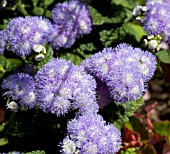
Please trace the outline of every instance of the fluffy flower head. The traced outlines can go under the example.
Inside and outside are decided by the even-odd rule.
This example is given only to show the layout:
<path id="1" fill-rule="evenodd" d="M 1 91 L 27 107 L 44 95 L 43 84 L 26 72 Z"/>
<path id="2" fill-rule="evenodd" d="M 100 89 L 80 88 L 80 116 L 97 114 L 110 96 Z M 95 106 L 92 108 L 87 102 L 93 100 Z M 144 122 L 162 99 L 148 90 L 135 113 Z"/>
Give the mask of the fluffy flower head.
<path id="1" fill-rule="evenodd" d="M 57 49 L 60 47 L 68 48 L 72 46 L 75 41 L 75 39 L 80 37 L 84 35 L 82 34 L 88 34 L 90 33 L 92 29 L 92 25 L 91 21 L 90 14 L 87 8 L 84 4 L 79 1 L 75 0 L 73 0 L 71 1 L 62 3 L 58 3 L 54 8 L 52 11 L 52 17 L 54 24 L 53 28 L 53 32 L 54 32 L 50 39 L 50 41 L 53 47 Z"/>
<path id="2" fill-rule="evenodd" d="M 169 1 L 163 1 L 161 2 L 155 2 L 147 5 L 147 11 L 143 20 L 143 26 L 145 30 L 146 30 L 149 35 L 160 35 L 163 39 L 165 41 L 169 42 L 170 40 L 170 23 L 169 25 L 170 16 L 169 11 L 170 13 L 170 5 Z"/>
<path id="3" fill-rule="evenodd" d="M 3 81 L 1 86 L 4 91 L 3 96 L 4 96 L 11 99 L 12 100 L 18 102 L 22 107 L 27 108 L 31 108 L 35 107 L 36 103 L 35 86 L 34 81 L 32 77 L 25 73 L 19 73 L 12 75 L 8 77 Z"/>
<path id="4" fill-rule="evenodd" d="M 48 41 L 48 36 L 50 35 L 52 27 L 51 23 L 46 19 L 41 17 L 36 16 L 34 17 L 24 17 L 26 18 L 21 17 L 17 17 L 12 19 L 5 30 L 6 39 L 11 51 L 12 51 L 18 55 L 21 56 L 25 56 L 29 55 L 32 51 L 33 47 L 35 44 L 39 44 L 44 45 L 44 43 Z"/>
<path id="5" fill-rule="evenodd" d="M 75 66 L 75 65 L 70 62 L 63 59 L 52 59 L 52 60 L 43 66 L 41 70 L 37 73 L 35 77 L 36 81 L 37 94 L 40 107 L 43 111 L 47 112 L 51 112 L 57 115 L 58 116 L 66 114 L 70 109 L 70 108 L 77 109 L 80 114 L 85 113 L 93 112 L 97 112 L 98 110 L 98 106 L 96 102 L 95 92 L 96 84 L 96 83 L 92 76 L 91 76 L 87 74 L 86 73 L 82 67 Z"/>
<path id="6" fill-rule="evenodd" d="M 73 142 L 76 147 L 76 150 L 83 154 L 97 154 L 99 153 L 104 154 L 111 153 L 115 153 L 120 149 L 121 139 L 120 135 L 121 133 L 112 125 L 107 125 L 106 123 L 100 115 L 94 114 L 91 114 L 87 115 L 81 116 L 77 119 L 74 119 L 69 122 L 67 130 L 69 131 L 67 136 L 71 137 L 69 139 Z"/>
<path id="7" fill-rule="evenodd" d="M 91 57 L 87 59 L 84 60 L 81 65 L 85 68 L 85 70 L 96 78 L 98 82 L 97 89 L 97 91 L 99 98 L 98 100 L 101 107 L 106 104 L 110 101 L 110 99 L 107 94 L 109 94 L 106 92 L 109 92 L 111 98 L 118 102 L 126 102 L 131 100 L 133 101 L 137 99 L 142 96 L 142 95 L 145 90 L 144 86 L 145 82 L 149 81 L 152 77 L 156 68 L 156 57 L 151 53 L 147 51 L 143 51 L 139 48 L 133 48 L 132 46 L 125 43 L 121 43 L 115 48 L 106 48 L 100 52 L 99 52 L 95 54 Z M 102 92 L 103 94 L 102 89 L 105 89 L 106 95 L 106 97 L 103 97 Z M 106 101 L 108 102 L 100 104 L 102 99 Z"/>
<path id="8" fill-rule="evenodd" d="M 6 41 L 4 31 L 1 30 L 0 33 L 0 54 L 3 54 L 4 49 L 5 51 Z"/>

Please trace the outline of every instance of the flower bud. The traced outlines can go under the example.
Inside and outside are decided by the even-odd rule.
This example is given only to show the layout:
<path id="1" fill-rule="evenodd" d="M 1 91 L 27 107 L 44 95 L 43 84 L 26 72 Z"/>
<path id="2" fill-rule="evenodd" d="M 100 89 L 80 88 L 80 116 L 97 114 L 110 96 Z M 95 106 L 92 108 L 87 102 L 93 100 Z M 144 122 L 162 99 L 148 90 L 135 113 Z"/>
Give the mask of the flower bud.
<path id="1" fill-rule="evenodd" d="M 14 101 L 12 101 L 6 105 L 7 109 L 11 109 L 9 110 L 16 112 L 18 111 L 18 106 L 16 102 Z"/>
<path id="2" fill-rule="evenodd" d="M 33 47 L 33 49 L 36 53 L 40 53 L 43 49 L 43 46 L 39 44 L 35 44 Z"/>
<path id="3" fill-rule="evenodd" d="M 44 59 L 45 55 L 44 57 L 44 54 L 38 54 L 35 58 L 36 61 L 42 61 L 40 60 Z"/>
<path id="4" fill-rule="evenodd" d="M 151 40 L 148 42 L 148 46 L 150 50 L 151 48 L 153 50 L 157 48 L 158 44 L 159 43 L 155 40 Z"/>
<path id="5" fill-rule="evenodd" d="M 135 16 L 136 16 L 141 12 L 142 6 L 141 7 L 138 3 L 135 8 L 133 10 L 132 15 Z"/>
<path id="6" fill-rule="evenodd" d="M 148 11 L 147 10 L 147 7 L 145 6 L 144 6 L 140 9 L 144 12 Z"/>

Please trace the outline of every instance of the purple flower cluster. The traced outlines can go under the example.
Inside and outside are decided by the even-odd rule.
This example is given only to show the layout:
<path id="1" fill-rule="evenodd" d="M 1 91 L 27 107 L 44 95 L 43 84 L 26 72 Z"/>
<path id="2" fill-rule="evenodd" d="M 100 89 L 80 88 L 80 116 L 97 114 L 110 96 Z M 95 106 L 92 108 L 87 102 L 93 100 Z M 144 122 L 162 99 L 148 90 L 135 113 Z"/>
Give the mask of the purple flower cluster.
<path id="1" fill-rule="evenodd" d="M 52 11 L 53 27 L 53 33 L 50 39 L 51 45 L 58 50 L 60 47 L 67 48 L 71 47 L 74 43 L 76 38 L 83 36 L 83 34 L 88 34 L 90 33 L 92 29 L 92 25 L 91 21 L 90 14 L 87 8 L 84 4 L 77 0 L 73 0 L 71 1 L 62 3 L 58 3 L 54 8 Z"/>
<path id="2" fill-rule="evenodd" d="M 46 112 L 50 112 L 55 114 L 58 116 L 66 114 L 71 108 L 74 109 L 78 110 L 78 114 L 95 113 L 98 111 L 98 105 L 96 102 L 96 98 L 95 94 L 96 84 L 95 79 L 90 75 L 86 73 L 82 67 L 75 66 L 75 65 L 68 61 L 63 59 L 54 59 L 56 58 L 52 59 L 46 64 L 42 67 L 40 71 L 38 71 L 35 77 L 36 83 L 37 98 L 41 109 Z"/>
<path id="3" fill-rule="evenodd" d="M 146 0 L 145 4 L 146 2 L 146 5 L 150 5 L 151 4 L 152 5 L 156 3 L 162 4 L 163 3 L 169 1 L 167 0 Z"/>
<path id="4" fill-rule="evenodd" d="M 163 39 L 164 41 L 169 42 L 170 42 L 170 23 L 169 25 L 170 16 L 169 11 L 170 13 L 170 3 L 167 1 L 161 1 L 163 2 L 158 2 L 148 3 L 147 6 L 147 10 L 144 18 L 142 22 L 143 22 L 143 27 L 147 32 L 150 35 L 160 35 Z"/>
<path id="5" fill-rule="evenodd" d="M 49 35 L 51 35 L 52 27 L 52 25 L 48 19 L 41 17 L 36 16 L 32 17 L 24 17 L 26 18 L 21 17 L 17 17 L 12 19 L 9 23 L 4 31 L 6 46 L 7 50 L 10 50 L 16 54 L 20 56 L 25 56 L 29 55 L 32 51 L 33 47 L 35 44 L 39 44 L 44 45 L 44 43 L 48 41 Z M 3 46 L 3 51 L 4 49 L 4 43 L 0 43 L 3 44 L 0 47 L 1 50 Z M 3 37 L 2 34 L 0 37 Z"/>
<path id="6" fill-rule="evenodd" d="M 22 107 L 27 108 L 34 108 L 36 104 L 35 84 L 33 78 L 27 74 L 25 73 L 19 73 L 12 75 L 3 80 L 2 85 L 1 84 L 2 90 L 3 88 L 5 92 L 3 94 L 5 97 L 10 99 L 11 101 L 15 101 L 19 103 Z"/>
<path id="7" fill-rule="evenodd" d="M 101 154 L 116 153 L 120 149 L 121 141 L 121 133 L 111 124 L 107 125 L 105 121 L 103 120 L 102 116 L 95 114 L 90 114 L 86 115 L 80 116 L 79 117 L 72 120 L 68 123 L 68 127 L 67 128 L 68 132 L 66 137 L 64 139 L 60 146 L 62 147 L 61 153 L 65 154 L 75 153 L 88 154 Z"/>
<path id="8" fill-rule="evenodd" d="M 1 30 L 0 33 L 0 54 L 3 54 L 4 49 L 5 51 L 6 41 L 4 31 Z"/>
<path id="9" fill-rule="evenodd" d="M 100 97 L 99 95 L 99 100 L 97 101 L 101 102 L 100 98 L 105 99 L 108 101 L 110 100 L 109 96 L 116 101 L 121 103 L 122 102 L 133 101 L 137 99 L 142 96 L 142 95 L 145 90 L 145 83 L 151 79 L 154 74 L 154 72 L 156 68 L 156 60 L 155 56 L 151 53 L 147 51 L 143 51 L 139 48 L 134 48 L 128 44 L 122 43 L 123 44 L 119 44 L 116 48 L 106 48 L 102 50 L 102 51 L 95 54 L 91 57 L 83 61 L 82 64 L 87 72 L 93 75 L 96 79 L 102 81 L 97 83 L 101 84 L 100 83 L 104 82 L 108 89 L 108 91 L 109 95 L 104 95 L 108 97 Z M 104 92 L 100 91 L 104 88 L 98 88 L 98 95 Z M 100 87 L 100 85 L 97 85 L 97 87 Z M 107 94 L 106 90 L 105 91 Z"/>

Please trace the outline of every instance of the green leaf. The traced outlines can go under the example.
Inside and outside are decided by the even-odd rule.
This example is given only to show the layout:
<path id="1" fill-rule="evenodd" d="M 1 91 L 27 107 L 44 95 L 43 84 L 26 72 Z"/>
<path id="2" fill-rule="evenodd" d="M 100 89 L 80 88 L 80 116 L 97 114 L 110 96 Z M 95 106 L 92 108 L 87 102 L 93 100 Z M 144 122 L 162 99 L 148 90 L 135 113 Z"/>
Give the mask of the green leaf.
<path id="1" fill-rule="evenodd" d="M 51 18 L 52 14 L 51 11 L 47 10 L 46 10 L 44 15 L 46 16 L 44 17 Z"/>
<path id="2" fill-rule="evenodd" d="M 8 142 L 7 138 L 1 138 L 0 141 L 0 146 L 2 146 L 8 144 Z"/>
<path id="3" fill-rule="evenodd" d="M 142 141 L 148 141 L 149 139 L 149 134 L 142 122 L 137 118 L 133 116 L 131 117 L 130 118 L 129 122 L 125 124 L 127 128 L 131 130 L 139 133 Z"/>
<path id="4" fill-rule="evenodd" d="M 145 5 L 145 0 L 136 0 L 136 4 L 137 3 L 141 5 Z"/>
<path id="5" fill-rule="evenodd" d="M 129 117 L 131 117 L 135 112 L 143 103 L 144 101 L 143 102 L 143 97 L 141 97 L 141 98 L 133 102 L 130 101 L 125 103 L 120 104 L 120 106 L 122 106 L 124 110 L 124 113 L 122 113 L 118 111 L 115 112 L 119 112 L 119 116 L 118 119 L 113 122 L 113 123 L 117 128 L 121 129 L 124 125 L 125 123 L 129 121 Z"/>
<path id="6" fill-rule="evenodd" d="M 27 154 L 44 154 L 46 153 L 42 150 L 43 151 L 37 150 L 36 151 L 28 152 L 24 153 Z"/>
<path id="7" fill-rule="evenodd" d="M 155 54 L 159 59 L 161 62 L 170 64 L 170 51 L 165 50 L 161 50 L 155 53 L 157 54 Z"/>
<path id="8" fill-rule="evenodd" d="M 80 48 L 82 52 L 81 53 L 85 51 L 90 51 L 91 52 L 95 50 L 96 49 L 94 45 L 92 44 L 94 43 L 87 43 L 85 44 L 80 44 Z"/>
<path id="9" fill-rule="evenodd" d="M 60 57 L 61 57 L 68 60 L 72 61 L 74 64 L 78 65 L 86 58 L 90 57 L 92 54 L 92 53 L 96 48 L 93 43 L 86 43 L 82 44 L 78 44 L 80 45 L 76 48 L 74 48 L 70 51 L 68 52 L 61 53 Z"/>
<path id="10" fill-rule="evenodd" d="M 103 115 L 104 119 L 106 119 L 108 121 L 112 122 L 115 126 L 116 127 L 120 130 L 125 124 L 126 123 L 129 121 L 129 117 L 131 117 L 135 112 L 143 103 L 144 101 L 143 102 L 143 97 L 140 97 L 139 99 L 133 102 L 131 101 L 124 103 L 118 104 L 120 103 L 113 102 L 111 103 L 101 110 L 100 109 L 100 114 Z"/>
<path id="11" fill-rule="evenodd" d="M 165 121 L 156 122 L 152 125 L 154 125 L 155 130 L 158 135 L 167 137 L 169 140 L 170 142 L 170 121 L 167 120 Z"/>
<path id="12" fill-rule="evenodd" d="M 5 122 L 1 124 L 0 127 L 0 132 L 2 132 L 3 131 L 6 124 Z"/>
<path id="13" fill-rule="evenodd" d="M 113 42 L 115 44 L 118 42 L 120 42 L 125 38 L 126 34 L 123 28 L 121 27 L 119 27 L 115 29 L 103 30 L 99 32 L 100 38 L 101 43 L 102 41 L 103 46 L 108 47 L 112 46 Z"/>
<path id="14" fill-rule="evenodd" d="M 44 9 L 40 7 L 35 7 L 33 10 L 33 14 L 35 15 L 39 15 L 42 16 L 44 12 Z"/>
<path id="15" fill-rule="evenodd" d="M 69 52 L 66 53 L 61 55 L 61 59 L 62 58 L 66 59 L 72 62 L 77 65 L 78 65 L 82 62 L 83 58 L 79 56 L 81 55 L 74 53 L 67 53 Z"/>
<path id="16" fill-rule="evenodd" d="M 139 25 L 137 25 L 133 23 L 129 23 L 131 22 L 127 23 L 124 23 L 123 27 L 126 33 L 135 37 L 135 38 L 139 43 L 141 41 L 142 37 L 146 35 L 146 33 L 145 33 L 143 28 Z"/>
<path id="17" fill-rule="evenodd" d="M 0 80 L 2 78 L 5 72 L 9 72 L 16 69 L 16 68 L 22 64 L 22 61 L 18 59 L 11 58 L 7 58 L 2 55 L 0 55 Z"/>
<path id="18" fill-rule="evenodd" d="M 141 149 L 141 153 L 139 154 L 157 154 L 156 150 L 154 149 L 153 145 L 147 144 Z"/>
<path id="19" fill-rule="evenodd" d="M 120 23 L 122 21 L 120 17 L 119 18 L 117 17 L 113 18 L 115 17 L 110 17 L 104 16 L 95 9 L 96 8 L 90 7 L 90 13 L 92 17 L 93 25 L 101 25 L 105 23 Z"/>
<path id="20" fill-rule="evenodd" d="M 23 4 L 19 1 L 17 4 L 17 8 L 16 6 L 17 11 L 21 12 L 24 16 L 28 16 L 28 13 L 26 9 L 25 8 L 25 4 Z"/>
<path id="21" fill-rule="evenodd" d="M 136 3 L 134 0 L 127 0 L 129 1 L 125 0 L 112 0 L 111 4 L 112 3 L 113 4 L 120 5 L 127 8 L 131 9 L 135 7 Z"/>
<path id="22" fill-rule="evenodd" d="M 36 7 L 38 3 L 38 1 L 36 0 L 32 0 L 32 3 L 34 7 Z"/>
<path id="23" fill-rule="evenodd" d="M 54 1 L 55 0 L 44 0 L 44 6 L 48 6 L 52 4 Z"/>

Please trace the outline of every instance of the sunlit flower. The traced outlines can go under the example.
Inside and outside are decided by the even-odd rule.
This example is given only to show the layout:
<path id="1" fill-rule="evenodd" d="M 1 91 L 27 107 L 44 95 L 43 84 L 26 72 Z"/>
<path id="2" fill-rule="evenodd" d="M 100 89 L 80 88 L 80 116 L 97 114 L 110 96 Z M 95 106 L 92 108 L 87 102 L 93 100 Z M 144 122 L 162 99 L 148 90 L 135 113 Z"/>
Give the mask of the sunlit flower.
<path id="1" fill-rule="evenodd" d="M 4 91 L 3 96 L 7 97 L 5 98 L 10 98 L 10 100 L 17 102 L 23 107 L 26 108 L 31 108 L 35 107 L 36 103 L 35 86 L 33 78 L 29 75 L 25 73 L 18 73 L 13 75 L 12 75 L 3 80 L 2 84 L 1 86 Z M 9 105 L 8 103 L 8 107 L 9 109 Z"/>

